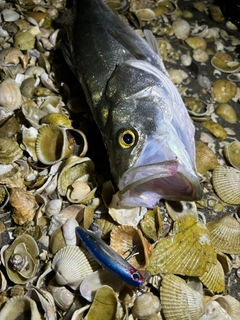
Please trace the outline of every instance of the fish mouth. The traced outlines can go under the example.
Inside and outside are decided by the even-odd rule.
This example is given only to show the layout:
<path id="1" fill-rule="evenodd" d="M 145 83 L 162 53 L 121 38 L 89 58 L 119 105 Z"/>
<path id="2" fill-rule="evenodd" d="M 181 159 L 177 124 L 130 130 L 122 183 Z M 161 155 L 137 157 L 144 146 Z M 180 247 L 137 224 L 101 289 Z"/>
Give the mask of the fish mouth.
<path id="1" fill-rule="evenodd" d="M 179 201 L 179 200 L 190 201 L 201 199 L 202 191 L 194 166 L 191 162 L 190 158 L 185 150 L 177 154 L 171 150 L 167 144 L 166 144 L 164 149 L 157 149 L 149 155 L 149 145 L 143 152 L 136 164 L 125 172 L 122 176 L 119 182 L 119 197 L 121 205 L 129 207 L 138 206 L 144 206 L 149 208 L 153 208 L 158 203 L 160 199 L 163 199 Z M 153 163 L 141 164 L 146 157 L 146 150 L 148 155 L 147 160 L 148 161 L 152 162 L 154 158 L 166 157 L 166 153 L 170 159 L 165 159 L 162 161 Z M 152 146 L 156 146 L 156 141 L 151 144 L 151 150 L 153 150 Z"/>

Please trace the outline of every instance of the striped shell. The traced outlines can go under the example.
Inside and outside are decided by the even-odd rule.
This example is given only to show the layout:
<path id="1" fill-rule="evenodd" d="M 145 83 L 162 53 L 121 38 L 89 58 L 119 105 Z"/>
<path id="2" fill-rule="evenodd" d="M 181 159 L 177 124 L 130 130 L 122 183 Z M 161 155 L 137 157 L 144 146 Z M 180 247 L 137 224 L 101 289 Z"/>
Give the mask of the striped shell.
<path id="1" fill-rule="evenodd" d="M 61 285 L 68 285 L 73 289 L 77 289 L 84 278 L 99 268 L 95 260 L 84 250 L 76 246 L 66 246 L 59 250 L 55 255 L 52 263 L 52 267 L 56 273 L 56 281 Z"/>
<path id="2" fill-rule="evenodd" d="M 214 169 L 212 178 L 213 186 L 218 196 L 225 202 L 234 205 L 240 204 L 240 171 L 234 168 L 226 166 L 221 166 L 219 165 Z"/>
<path id="3" fill-rule="evenodd" d="M 154 249 L 148 265 L 147 269 L 154 274 L 159 273 L 166 273 L 179 274 L 193 276 L 201 276 L 209 269 L 212 264 L 216 262 L 216 255 L 214 247 L 210 240 L 210 235 L 208 230 L 203 223 L 198 221 L 192 213 L 178 219 L 174 224 L 172 235 L 164 238 L 160 239 L 158 243 Z"/>
<path id="4" fill-rule="evenodd" d="M 208 289 L 218 293 L 223 292 L 225 288 L 225 277 L 224 273 L 223 268 L 220 262 L 217 259 L 216 263 L 211 265 L 210 269 L 206 272 L 205 271 L 204 275 L 199 278 L 202 282 Z"/>
<path id="5" fill-rule="evenodd" d="M 222 252 L 232 254 L 239 254 L 240 252 L 240 223 L 234 218 L 230 216 L 225 216 L 225 217 L 219 220 L 210 222 L 207 223 L 207 227 L 210 233 L 211 240 L 216 250 Z"/>
<path id="6" fill-rule="evenodd" d="M 174 275 L 167 275 L 162 282 L 162 286 L 160 290 L 160 298 L 162 306 L 163 313 L 166 320 L 198 320 L 204 314 L 205 310 L 205 303 L 203 297 L 200 293 L 193 289 L 188 286 L 183 279 Z"/>

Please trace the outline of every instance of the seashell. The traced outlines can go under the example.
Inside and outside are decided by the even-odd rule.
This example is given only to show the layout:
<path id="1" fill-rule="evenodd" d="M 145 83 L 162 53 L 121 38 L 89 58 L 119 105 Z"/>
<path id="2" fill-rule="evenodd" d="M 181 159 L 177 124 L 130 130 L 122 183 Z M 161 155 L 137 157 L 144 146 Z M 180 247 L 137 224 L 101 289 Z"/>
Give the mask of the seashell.
<path id="1" fill-rule="evenodd" d="M 8 111 L 13 111 L 17 109 L 21 106 L 22 100 L 21 93 L 19 88 L 15 81 L 12 79 L 6 79 L 0 83 L 0 105 Z"/>
<path id="2" fill-rule="evenodd" d="M 17 284 L 24 284 L 31 280 L 35 276 L 39 263 L 39 251 L 38 246 L 35 240 L 30 236 L 25 234 L 16 238 L 14 242 L 10 245 L 4 253 L 4 259 L 7 273 L 10 280 Z"/>
<path id="3" fill-rule="evenodd" d="M 162 234 L 164 230 L 164 227 L 162 215 L 158 206 L 157 206 L 152 210 L 148 210 L 144 217 L 140 222 L 140 225 L 143 232 L 148 238 L 153 240 L 154 242 L 158 240 Z"/>
<path id="4" fill-rule="evenodd" d="M 156 17 L 156 16 L 154 11 L 150 9 L 146 8 L 144 9 L 140 9 L 136 11 L 136 14 L 139 19 L 143 21 L 151 21 L 157 18 Z"/>
<path id="5" fill-rule="evenodd" d="M 26 50 L 33 49 L 35 45 L 35 36 L 41 33 L 38 27 L 33 27 L 29 29 L 27 30 L 29 31 L 20 31 L 15 34 L 14 39 L 13 46 L 21 50 Z"/>
<path id="6" fill-rule="evenodd" d="M 102 233 L 101 238 L 105 238 L 113 228 L 116 224 L 113 220 L 111 216 L 108 214 L 101 216 L 101 218 L 99 219 L 95 219 L 94 222 L 100 229 Z"/>
<path id="7" fill-rule="evenodd" d="M 134 316 L 139 319 L 152 319 L 161 309 L 160 301 L 158 297 L 154 295 L 150 292 L 146 292 L 137 297 L 134 302 L 133 306 L 131 309 Z"/>
<path id="8" fill-rule="evenodd" d="M 8 204 L 10 195 L 9 194 L 9 193 L 5 185 L 1 185 L 0 183 L 0 210 L 1 210 Z"/>
<path id="9" fill-rule="evenodd" d="M 13 163 L 10 165 L 1 165 L 0 163 L 0 172 L 3 167 L 8 169 L 5 171 L 4 169 L 0 177 L 0 184 L 6 185 L 6 187 L 10 188 L 19 187 L 24 188 L 24 178 L 23 167 L 16 164 L 17 163 Z"/>
<path id="10" fill-rule="evenodd" d="M 43 124 L 51 124 L 57 126 L 65 127 L 66 128 L 70 128 L 72 127 L 71 122 L 71 120 L 64 115 L 60 113 L 51 113 L 44 116 L 44 117 L 40 119 L 40 123 Z"/>
<path id="11" fill-rule="evenodd" d="M 227 137 L 227 133 L 225 129 L 218 123 L 214 122 L 210 120 L 208 121 L 204 121 L 203 123 L 203 127 L 205 128 L 209 131 L 216 137 L 222 140 L 226 139 Z"/>
<path id="12" fill-rule="evenodd" d="M 81 158 L 77 156 L 73 155 L 66 160 L 64 165 L 59 175 L 58 182 L 58 190 L 60 194 L 60 195 L 65 196 L 67 193 L 68 188 L 79 178 L 83 178 L 83 177 L 87 178 L 87 182 L 93 180 L 94 166 L 92 160 L 86 157 Z"/>
<path id="13" fill-rule="evenodd" d="M 63 201 L 61 200 L 63 199 L 52 199 L 54 200 L 50 200 L 47 204 L 45 208 L 45 214 L 49 217 L 50 217 L 57 214 L 61 211 Z"/>
<path id="14" fill-rule="evenodd" d="M 201 12 L 204 12 L 206 8 L 206 4 L 202 2 L 195 2 L 193 5 L 194 8 Z"/>
<path id="15" fill-rule="evenodd" d="M 193 59 L 198 62 L 206 62 L 209 58 L 209 57 L 206 51 L 200 48 L 196 48 L 198 49 L 194 49 L 193 52 Z"/>
<path id="16" fill-rule="evenodd" d="M 235 168 L 239 170 L 240 170 L 240 141 L 236 140 L 224 146 L 224 155 L 229 163 Z"/>
<path id="17" fill-rule="evenodd" d="M 218 160 L 215 154 L 207 145 L 200 141 L 196 141 L 195 143 L 196 147 L 196 162 L 197 170 L 200 174 L 204 174 L 208 172 L 207 171 L 215 169 L 215 168 L 218 164 Z"/>
<path id="18" fill-rule="evenodd" d="M 214 82 L 211 95 L 213 99 L 220 103 L 226 103 L 229 101 L 236 95 L 237 91 L 236 85 L 232 82 L 228 80 L 219 79 Z"/>
<path id="19" fill-rule="evenodd" d="M 144 269 L 148 264 L 149 257 L 151 254 L 152 249 L 151 246 L 143 236 L 141 231 L 131 226 L 124 225 L 122 226 L 115 226 L 111 232 L 110 237 L 110 247 L 120 255 L 124 258 L 127 258 L 134 249 L 138 254 L 128 259 L 128 262 L 132 265 L 137 269 Z"/>
<path id="20" fill-rule="evenodd" d="M 77 244 L 77 239 L 75 230 L 78 225 L 78 222 L 74 219 L 67 219 L 65 223 L 63 224 L 62 228 L 63 234 L 65 241 L 66 245 L 69 246 L 76 246 Z"/>
<path id="21" fill-rule="evenodd" d="M 80 293 L 84 298 L 90 302 L 92 302 L 95 296 L 97 290 L 104 285 L 106 285 L 112 288 L 116 294 L 120 294 L 119 293 L 125 284 L 118 278 L 114 276 L 108 271 L 105 269 L 99 269 L 86 277 L 82 282 L 80 285 Z"/>
<path id="22" fill-rule="evenodd" d="M 190 26 L 188 22 L 186 20 L 182 19 L 178 19 L 174 21 L 172 25 L 173 31 L 175 35 L 178 39 L 184 40 L 189 36 L 190 30 Z"/>
<path id="23" fill-rule="evenodd" d="M 39 160 L 40 161 L 45 164 L 53 164 L 70 156 L 70 155 L 74 150 L 74 139 L 68 136 L 66 129 L 55 126 L 48 124 L 50 125 L 45 125 L 40 128 L 36 141 L 36 153 Z"/>
<path id="24" fill-rule="evenodd" d="M 0 138 L 0 143 L 1 147 L 0 152 L 0 164 L 9 164 L 15 161 L 23 156 L 23 153 L 17 142 L 12 138 Z"/>
<path id="25" fill-rule="evenodd" d="M 101 318 L 105 320 L 110 320 L 115 319 L 116 312 L 117 310 L 117 306 L 118 302 L 116 294 L 111 287 L 107 286 L 108 285 L 104 285 L 98 289 L 95 296 L 94 300 L 89 310 L 87 316 L 83 319 L 88 320 L 94 320 L 98 318 L 101 314 Z"/>
<path id="26" fill-rule="evenodd" d="M 216 263 L 212 264 L 212 265 L 207 272 L 202 275 L 204 276 L 199 277 L 199 278 L 204 285 L 211 291 L 219 293 L 224 291 L 225 289 L 225 276 L 223 268 L 220 262 L 217 259 Z"/>
<path id="27" fill-rule="evenodd" d="M 10 138 L 14 136 L 18 133 L 22 131 L 20 131 L 20 126 L 18 120 L 13 116 L 11 116 L 11 117 L 0 120 L 0 138 Z"/>
<path id="28" fill-rule="evenodd" d="M 27 314 L 29 320 L 41 320 L 42 316 L 38 310 L 37 305 L 35 301 L 26 296 L 15 296 L 11 298 L 10 298 L 1 310 L 0 312 L 0 316 L 1 320 L 17 319 L 21 318 L 25 318 L 26 314 Z"/>
<path id="29" fill-rule="evenodd" d="M 185 66 L 190 66 L 192 62 L 192 59 L 190 55 L 188 54 L 182 54 L 180 60 L 181 58 L 181 63 Z"/>
<path id="30" fill-rule="evenodd" d="M 19 19 L 20 17 L 20 16 L 16 11 L 9 9 L 3 9 L 1 12 L 2 17 L 3 15 L 3 20 L 6 22 L 13 22 Z"/>
<path id="31" fill-rule="evenodd" d="M 239 254 L 240 252 L 240 223 L 234 218 L 230 216 L 225 216 L 225 217 L 219 220 L 208 222 L 207 225 L 206 225 L 210 233 L 210 237 L 212 242 L 214 246 L 217 251 L 232 254 Z"/>
<path id="32" fill-rule="evenodd" d="M 10 197 L 9 201 L 10 203 L 13 207 L 12 213 L 12 217 L 15 223 L 21 225 L 27 221 L 32 221 L 36 213 L 36 211 L 38 207 L 38 205 L 34 197 L 31 192 L 15 187 L 17 188 L 12 188 L 10 191 Z"/>
<path id="33" fill-rule="evenodd" d="M 179 201 L 172 201 L 168 200 L 167 202 L 165 199 L 165 204 L 167 212 L 173 221 L 177 221 L 176 220 L 189 214 L 190 213 L 194 215 L 195 215 L 196 219 L 198 216 L 197 207 L 195 202 Z"/>
<path id="34" fill-rule="evenodd" d="M 48 286 L 48 290 L 52 295 L 56 304 L 61 310 L 66 311 L 67 311 L 73 302 L 74 298 L 74 297 L 73 293 L 69 291 L 66 287 L 62 286 L 58 286 L 56 282 L 52 280 L 52 281 L 49 282 Z"/>
<path id="35" fill-rule="evenodd" d="M 22 131 L 22 142 L 25 147 L 26 150 L 33 159 L 35 161 L 37 161 L 36 146 L 36 141 L 38 133 L 37 129 L 33 128 L 35 127 L 26 128 L 23 124 Z"/>
<path id="36" fill-rule="evenodd" d="M 233 61 L 233 58 L 229 55 L 225 53 L 221 52 L 218 52 L 212 57 L 211 62 L 212 66 L 217 69 L 223 72 L 228 73 L 233 73 L 239 71 L 240 67 L 240 63 L 237 61 Z"/>
<path id="37" fill-rule="evenodd" d="M 221 11 L 220 7 L 215 5 L 211 5 L 209 8 L 210 14 L 213 20 L 214 21 L 218 23 L 222 23 L 226 20 L 225 19 Z"/>
<path id="38" fill-rule="evenodd" d="M 213 172 L 212 179 L 213 186 L 216 192 L 220 199 L 227 203 L 234 205 L 240 204 L 240 171 L 234 168 L 226 166 L 222 166 L 218 165 L 214 170 Z"/>
<path id="39" fill-rule="evenodd" d="M 180 84 L 183 80 L 182 74 L 178 71 L 180 70 L 174 69 L 170 68 L 172 69 L 168 69 L 167 71 L 169 76 L 171 80 L 174 84 Z"/>
<path id="40" fill-rule="evenodd" d="M 196 36 L 194 37 L 188 37 L 185 41 L 192 49 L 196 49 L 201 48 L 199 49 L 205 50 L 207 46 L 207 43 L 205 39 L 200 37 L 196 37 Z"/>
<path id="41" fill-rule="evenodd" d="M 34 77 L 30 77 L 23 80 L 23 81 L 20 88 L 21 92 L 22 95 L 27 98 L 31 99 L 34 95 L 34 94 L 35 89 L 36 81 Z"/>
<path id="42" fill-rule="evenodd" d="M 53 233 L 51 235 L 50 240 L 49 247 L 52 254 L 54 254 L 64 247 L 66 246 L 66 244 L 61 227 L 60 227 L 53 231 Z"/>
<path id="43" fill-rule="evenodd" d="M 163 278 L 162 285 L 160 289 L 160 297 L 163 313 L 166 319 L 167 320 L 187 319 L 198 320 L 204 314 L 206 306 L 203 297 L 200 293 L 193 289 L 188 286 L 183 279 L 174 275 L 168 275 Z"/>
<path id="44" fill-rule="evenodd" d="M 240 303 L 236 299 L 229 295 L 224 296 L 216 295 L 207 300 L 206 312 L 205 313 L 200 319 L 201 320 L 210 320 L 214 319 L 223 320 L 236 320 L 239 318 L 240 308 Z"/>
<path id="45" fill-rule="evenodd" d="M 210 240 L 210 235 L 208 230 L 203 223 L 197 220 L 196 216 L 191 213 L 178 219 L 174 224 L 172 234 L 167 237 L 160 239 L 154 249 L 148 265 L 147 269 L 154 274 L 159 273 L 169 273 L 193 276 L 201 276 L 209 269 L 212 264 L 216 262 L 216 255 L 214 247 Z"/>
<path id="46" fill-rule="evenodd" d="M 226 103 L 219 103 L 221 104 L 217 104 L 217 106 L 215 112 L 220 116 L 226 121 L 230 123 L 236 123 L 238 119 L 237 115 L 235 111 L 232 106 Z"/>
<path id="47" fill-rule="evenodd" d="M 58 251 L 54 256 L 52 263 L 52 268 L 56 273 L 55 278 L 59 285 L 67 285 L 75 290 L 77 289 L 84 278 L 99 268 L 98 265 L 92 257 L 84 250 L 76 246 L 66 246 Z"/>

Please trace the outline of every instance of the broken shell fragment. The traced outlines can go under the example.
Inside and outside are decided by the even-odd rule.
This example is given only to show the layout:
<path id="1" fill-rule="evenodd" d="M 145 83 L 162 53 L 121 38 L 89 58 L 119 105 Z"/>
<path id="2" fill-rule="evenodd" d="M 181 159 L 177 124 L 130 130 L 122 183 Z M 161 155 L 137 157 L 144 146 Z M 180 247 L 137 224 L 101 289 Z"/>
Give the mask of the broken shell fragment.
<path id="1" fill-rule="evenodd" d="M 237 140 L 230 143 L 228 143 L 228 144 L 224 146 L 224 155 L 229 163 L 235 168 L 239 170 L 240 170 L 240 141 L 237 141 Z"/>
<path id="2" fill-rule="evenodd" d="M 232 254 L 239 254 L 240 252 L 240 223 L 234 218 L 230 216 L 226 216 L 220 220 L 208 222 L 207 225 L 206 225 L 210 233 L 210 237 L 212 242 L 214 246 L 217 251 Z"/>
<path id="3" fill-rule="evenodd" d="M 227 137 L 227 132 L 220 124 L 210 120 L 208 121 L 204 121 L 203 124 L 204 128 L 205 128 L 209 131 L 216 137 L 222 140 L 226 139 Z"/>
<path id="4" fill-rule="evenodd" d="M 191 212 L 175 221 L 173 228 L 172 234 L 164 238 L 160 239 L 154 249 L 148 265 L 147 269 L 154 274 L 159 273 L 166 273 L 179 274 L 193 276 L 202 276 L 217 259 L 215 250 L 213 244 L 211 243 L 209 231 L 202 222 L 198 221 L 195 215 L 194 216 Z"/>
<path id="5" fill-rule="evenodd" d="M 237 61 L 233 61 L 233 58 L 229 55 L 225 53 L 219 52 L 218 52 L 212 57 L 211 62 L 211 64 L 217 69 L 221 71 L 226 73 L 230 73 L 237 72 L 240 68 L 240 63 Z"/>
<path id="6" fill-rule="evenodd" d="M 174 275 L 167 275 L 162 282 L 162 286 L 160 289 L 160 298 L 162 306 L 163 313 L 166 319 L 167 320 L 187 319 L 198 320 L 204 314 L 205 310 L 205 303 L 203 297 L 200 293 L 193 289 L 189 287 L 183 279 Z"/>
<path id="7" fill-rule="evenodd" d="M 236 205 L 240 204 L 240 171 L 234 168 L 227 166 L 222 166 L 218 165 L 214 170 L 213 172 L 212 179 L 213 186 L 217 194 L 220 198 L 222 200 L 227 203 L 234 205 Z"/>

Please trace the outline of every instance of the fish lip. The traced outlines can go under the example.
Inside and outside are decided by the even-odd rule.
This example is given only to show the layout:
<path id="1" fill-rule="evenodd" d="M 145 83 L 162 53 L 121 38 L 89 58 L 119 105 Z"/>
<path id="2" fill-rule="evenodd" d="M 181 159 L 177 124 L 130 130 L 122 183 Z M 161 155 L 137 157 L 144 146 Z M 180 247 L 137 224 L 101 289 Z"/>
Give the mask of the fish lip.
<path id="1" fill-rule="evenodd" d="M 119 198 L 122 205 L 127 207 L 140 206 L 144 206 L 152 209 L 159 201 L 162 198 L 170 200 L 180 200 L 191 201 L 201 199 L 202 195 L 202 190 L 197 175 L 183 167 L 179 161 L 177 160 L 165 161 L 152 164 L 133 167 L 127 170 L 122 176 L 119 182 Z M 141 179 L 137 179 L 136 177 L 140 172 L 144 172 L 145 177 Z M 167 193 L 164 192 L 164 187 L 167 191 Z"/>

